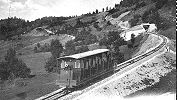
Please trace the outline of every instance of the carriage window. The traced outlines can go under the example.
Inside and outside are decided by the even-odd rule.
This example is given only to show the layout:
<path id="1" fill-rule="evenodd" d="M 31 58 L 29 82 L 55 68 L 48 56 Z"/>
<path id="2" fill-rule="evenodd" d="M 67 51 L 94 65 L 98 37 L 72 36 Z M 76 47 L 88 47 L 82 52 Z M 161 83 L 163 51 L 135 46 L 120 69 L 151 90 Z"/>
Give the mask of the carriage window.
<path id="1" fill-rule="evenodd" d="M 101 65 L 102 64 L 102 60 L 100 56 L 99 58 L 99 64 Z"/>
<path id="2" fill-rule="evenodd" d="M 89 62 L 89 66 L 93 65 L 92 64 L 92 59 L 90 57 Z"/>
<path id="3" fill-rule="evenodd" d="M 80 60 L 80 68 L 84 68 L 84 61 L 82 60 Z"/>
<path id="4" fill-rule="evenodd" d="M 105 62 L 107 62 L 107 57 L 105 53 L 101 55 L 103 56 L 102 57 Z"/>
<path id="5" fill-rule="evenodd" d="M 75 68 L 80 68 L 80 60 L 76 60 L 75 63 Z"/>
<path id="6" fill-rule="evenodd" d="M 95 67 L 95 62 L 96 64 L 95 59 L 94 57 L 92 64 L 93 62 L 93 67 Z"/>
<path id="7" fill-rule="evenodd" d="M 87 60 L 86 62 L 86 64 L 85 68 L 88 69 L 89 64 Z"/>
<path id="8" fill-rule="evenodd" d="M 61 66 L 61 68 L 64 68 L 65 67 L 65 63 L 62 59 Z"/>

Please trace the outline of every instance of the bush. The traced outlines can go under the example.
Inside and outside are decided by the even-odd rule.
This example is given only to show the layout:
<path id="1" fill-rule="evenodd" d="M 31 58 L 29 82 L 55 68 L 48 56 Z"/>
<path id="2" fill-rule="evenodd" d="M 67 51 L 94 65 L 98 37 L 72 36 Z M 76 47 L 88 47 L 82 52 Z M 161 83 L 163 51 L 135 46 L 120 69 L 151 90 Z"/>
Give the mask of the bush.
<path id="1" fill-rule="evenodd" d="M 47 72 L 55 72 L 57 70 L 55 70 L 57 67 L 57 59 L 53 57 L 50 57 L 48 61 L 47 61 L 45 66 L 44 67 Z"/>

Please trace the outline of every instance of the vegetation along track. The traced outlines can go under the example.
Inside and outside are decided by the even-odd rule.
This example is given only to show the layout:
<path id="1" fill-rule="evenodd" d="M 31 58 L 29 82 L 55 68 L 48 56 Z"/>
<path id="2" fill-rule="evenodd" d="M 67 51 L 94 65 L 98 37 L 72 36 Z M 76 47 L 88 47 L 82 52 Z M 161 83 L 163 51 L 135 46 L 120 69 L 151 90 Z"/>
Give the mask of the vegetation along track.
<path id="1" fill-rule="evenodd" d="M 154 53 L 156 52 L 165 46 L 167 42 L 167 40 L 165 36 L 159 35 L 163 40 L 163 42 L 154 49 L 148 52 L 137 57 L 135 57 L 123 63 L 117 65 L 115 69 L 114 70 L 115 73 L 128 66 L 147 57 L 148 56 L 149 56 Z M 72 92 L 68 92 L 66 88 L 62 88 L 62 89 L 59 90 L 61 91 L 55 91 L 52 93 L 37 99 L 35 100 L 57 100 L 62 97 L 66 96 L 68 94 Z M 104 73 L 105 74 L 111 72 L 112 70 L 109 71 Z"/>
<path id="2" fill-rule="evenodd" d="M 137 57 L 135 57 L 129 60 L 117 65 L 115 69 L 114 68 L 114 72 L 118 72 L 119 70 L 124 68 L 132 64 L 141 60 L 142 59 L 146 58 L 146 57 L 151 55 L 152 54 L 156 52 L 162 48 L 166 45 L 167 41 L 166 37 L 161 35 L 157 35 L 159 36 L 163 39 L 163 42 L 158 46 L 152 50 L 148 52 Z M 156 35 L 158 34 L 154 34 Z"/>

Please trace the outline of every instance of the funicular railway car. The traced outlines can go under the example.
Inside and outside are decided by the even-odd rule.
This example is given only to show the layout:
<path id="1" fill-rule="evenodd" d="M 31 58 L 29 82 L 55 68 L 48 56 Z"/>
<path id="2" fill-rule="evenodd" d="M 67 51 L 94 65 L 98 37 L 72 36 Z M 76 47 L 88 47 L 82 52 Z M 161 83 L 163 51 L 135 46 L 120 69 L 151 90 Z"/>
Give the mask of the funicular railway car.
<path id="1" fill-rule="evenodd" d="M 82 53 L 72 55 L 68 56 L 66 56 L 58 58 L 58 62 L 59 60 L 61 62 L 60 75 L 60 79 L 59 84 L 62 85 L 69 86 L 67 87 L 72 87 L 79 86 L 88 82 L 91 81 L 91 80 L 101 76 L 102 75 L 107 72 L 113 71 L 112 59 L 111 54 L 108 49 L 99 49 L 95 50 Z"/>

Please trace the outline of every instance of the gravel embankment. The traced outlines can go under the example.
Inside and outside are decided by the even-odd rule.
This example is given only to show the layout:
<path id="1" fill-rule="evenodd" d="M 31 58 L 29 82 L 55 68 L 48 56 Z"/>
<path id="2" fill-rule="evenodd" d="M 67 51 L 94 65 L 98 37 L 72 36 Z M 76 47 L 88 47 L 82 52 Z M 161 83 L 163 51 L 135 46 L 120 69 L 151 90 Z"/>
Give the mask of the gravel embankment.
<path id="1" fill-rule="evenodd" d="M 139 67 L 134 71 L 133 71 L 130 73 L 123 76 L 123 77 L 116 80 L 108 84 L 101 87 L 98 86 L 101 84 L 95 84 L 92 86 L 88 88 L 73 94 L 74 95 L 69 95 L 62 99 L 65 100 L 69 100 L 73 99 L 79 95 L 84 94 L 83 96 L 76 100 L 86 100 L 89 98 L 97 98 L 104 97 L 105 99 L 106 100 L 111 99 L 115 100 L 111 97 L 114 97 L 115 99 L 125 97 L 136 92 L 140 90 L 142 90 L 148 87 L 150 87 L 156 84 L 164 77 L 169 73 L 174 70 L 176 70 L 176 67 L 172 66 L 176 64 L 176 60 L 175 55 L 169 53 L 165 53 L 165 54 L 160 55 L 150 60 L 149 62 L 145 63 Z M 117 76 L 115 75 L 114 77 L 114 75 L 98 83 L 103 83 L 108 81 Z M 88 93 L 87 92 L 92 89 L 95 87 L 100 87 L 96 89 L 95 90 Z M 83 93 L 87 93 L 85 94 Z"/>
<path id="2" fill-rule="evenodd" d="M 160 81 L 161 78 L 165 76 L 172 71 L 176 69 L 177 68 L 172 65 L 176 64 L 176 59 L 174 55 L 168 53 L 164 53 L 166 54 L 163 54 L 144 64 L 140 67 L 131 73 L 130 73 L 123 77 L 101 88 L 97 91 L 94 91 L 96 95 L 97 94 L 107 94 L 112 95 L 110 94 L 115 94 L 116 91 L 116 95 L 123 97 L 131 94 L 139 90 L 141 90 L 148 87 L 152 86 Z"/>

